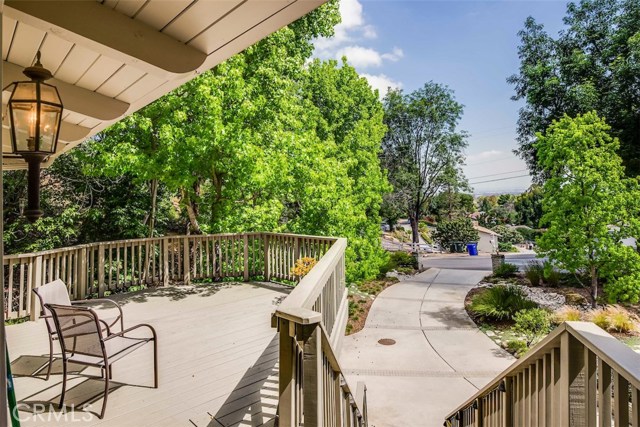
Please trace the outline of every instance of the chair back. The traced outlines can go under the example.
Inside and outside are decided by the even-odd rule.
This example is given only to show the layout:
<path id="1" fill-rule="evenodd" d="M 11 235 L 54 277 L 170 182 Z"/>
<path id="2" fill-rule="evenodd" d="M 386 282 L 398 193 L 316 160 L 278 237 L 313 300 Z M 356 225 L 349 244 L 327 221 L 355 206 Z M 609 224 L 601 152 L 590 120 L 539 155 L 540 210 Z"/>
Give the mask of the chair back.
<path id="1" fill-rule="evenodd" d="M 82 307 L 62 305 L 46 304 L 47 308 L 52 314 L 62 351 L 65 356 L 69 353 L 79 354 L 102 358 L 105 356 L 102 332 L 97 314 L 91 309 L 87 307 Z"/>
<path id="2" fill-rule="evenodd" d="M 63 305 L 70 306 L 71 302 L 67 288 L 64 282 L 59 279 L 52 281 L 40 287 L 33 289 L 33 291 L 38 297 L 41 307 L 41 315 L 46 315 L 45 319 L 51 332 L 55 331 L 55 325 L 50 311 L 46 306 L 47 304 L 56 305 Z"/>

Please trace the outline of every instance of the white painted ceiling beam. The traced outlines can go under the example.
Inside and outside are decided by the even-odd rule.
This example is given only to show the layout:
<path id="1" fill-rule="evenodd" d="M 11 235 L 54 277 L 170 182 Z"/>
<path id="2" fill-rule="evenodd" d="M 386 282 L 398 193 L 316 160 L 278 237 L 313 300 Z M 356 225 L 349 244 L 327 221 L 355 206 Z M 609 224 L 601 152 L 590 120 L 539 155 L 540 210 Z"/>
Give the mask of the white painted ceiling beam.
<path id="1" fill-rule="evenodd" d="M 115 120 L 123 116 L 129 108 L 129 104 L 71 84 L 53 78 L 46 82 L 57 87 L 65 110 L 71 111 L 103 121 L 110 121 Z M 3 82 L 7 85 L 15 81 L 23 81 L 30 80 L 22 73 L 23 68 L 19 66 L 3 60 Z"/>
<path id="2" fill-rule="evenodd" d="M 6 16 L 40 29 L 54 34 L 62 38 L 109 57 L 116 59 L 162 78 L 170 79 L 192 72 L 200 67 L 206 59 L 207 55 L 168 36 L 139 21 L 117 12 L 94 1 L 9 0 L 4 2 L 4 12 Z"/>

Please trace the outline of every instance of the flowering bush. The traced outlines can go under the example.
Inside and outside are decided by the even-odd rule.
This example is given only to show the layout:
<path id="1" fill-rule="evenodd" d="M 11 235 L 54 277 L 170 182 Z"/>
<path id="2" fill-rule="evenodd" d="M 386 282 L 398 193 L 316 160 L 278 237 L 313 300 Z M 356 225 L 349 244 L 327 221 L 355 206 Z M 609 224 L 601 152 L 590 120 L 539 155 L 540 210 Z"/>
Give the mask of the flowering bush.
<path id="1" fill-rule="evenodd" d="M 296 276 L 298 280 L 305 276 L 312 268 L 316 265 L 317 261 L 315 258 L 309 257 L 302 257 L 296 261 L 294 267 L 290 269 L 290 274 Z"/>

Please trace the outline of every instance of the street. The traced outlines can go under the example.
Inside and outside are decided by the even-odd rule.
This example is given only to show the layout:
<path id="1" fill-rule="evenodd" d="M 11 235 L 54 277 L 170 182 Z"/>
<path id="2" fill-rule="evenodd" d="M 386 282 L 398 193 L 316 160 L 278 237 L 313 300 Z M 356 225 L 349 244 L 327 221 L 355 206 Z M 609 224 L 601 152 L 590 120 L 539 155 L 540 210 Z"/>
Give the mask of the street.
<path id="1" fill-rule="evenodd" d="M 467 254 L 431 254 L 420 257 L 421 265 L 424 267 L 452 269 L 477 270 L 491 270 L 491 259 L 489 254 L 481 254 L 478 256 L 470 256 Z M 511 263 L 517 265 L 522 272 L 527 264 L 532 261 L 536 261 L 540 263 L 545 261 L 536 257 L 535 253 L 505 253 L 505 262 Z"/>

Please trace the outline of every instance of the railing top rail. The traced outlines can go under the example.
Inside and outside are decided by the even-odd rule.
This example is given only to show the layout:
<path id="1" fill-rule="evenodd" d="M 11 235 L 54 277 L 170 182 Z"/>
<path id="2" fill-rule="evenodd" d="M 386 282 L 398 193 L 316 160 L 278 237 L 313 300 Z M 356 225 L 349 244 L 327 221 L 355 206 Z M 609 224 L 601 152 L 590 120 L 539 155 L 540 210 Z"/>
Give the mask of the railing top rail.
<path id="1" fill-rule="evenodd" d="M 302 314 L 301 323 L 310 323 L 309 319 L 304 318 L 304 313 L 300 312 L 300 308 L 309 310 L 309 316 L 312 312 L 311 309 L 314 303 L 322 291 L 324 285 L 333 272 L 335 267 L 340 260 L 343 253 L 347 245 L 347 239 L 343 238 L 338 238 L 325 254 L 301 281 L 280 305 L 276 311 L 276 315 L 285 315 L 289 311 L 294 311 L 296 316 Z"/>
<path id="2" fill-rule="evenodd" d="M 4 254 L 5 265 L 8 260 L 13 260 L 23 258 L 29 258 L 77 250 L 85 248 L 95 248 L 101 246 L 109 246 L 136 243 L 155 242 L 164 240 L 189 238 L 224 237 L 230 237 L 235 236 L 242 237 L 247 236 L 274 235 L 278 235 L 278 233 L 249 232 L 245 233 L 225 233 L 194 235 L 175 235 L 161 236 L 149 238 L 125 239 L 90 243 L 35 252 L 16 254 Z M 288 236 L 297 236 L 295 235 L 281 234 Z"/>
<path id="3" fill-rule="evenodd" d="M 334 242 L 340 238 L 328 236 L 320 236 L 308 235 L 289 233 L 266 232 L 260 234 L 267 236 L 280 236 L 298 238 L 302 238 L 311 239 L 330 242 Z"/>
<path id="4" fill-rule="evenodd" d="M 635 387 L 640 389 L 640 372 L 639 355 L 615 338 L 591 322 L 572 322 L 563 322 L 540 342 L 534 346 L 531 350 L 498 375 L 489 383 L 447 415 L 445 419 L 453 417 L 457 412 L 470 406 L 477 399 L 496 389 L 505 378 L 516 374 L 553 348 L 559 348 L 562 333 L 568 333 L 579 341 L 614 370 L 619 373 Z"/>

